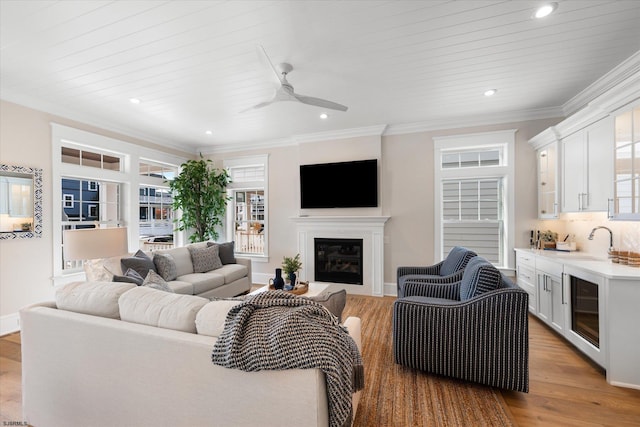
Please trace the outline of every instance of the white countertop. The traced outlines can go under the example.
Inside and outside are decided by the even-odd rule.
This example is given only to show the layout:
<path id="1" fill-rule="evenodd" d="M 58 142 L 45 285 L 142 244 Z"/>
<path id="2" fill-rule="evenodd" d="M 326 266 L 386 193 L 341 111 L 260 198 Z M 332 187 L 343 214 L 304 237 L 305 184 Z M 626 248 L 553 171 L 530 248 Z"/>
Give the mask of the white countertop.
<path id="1" fill-rule="evenodd" d="M 569 252 L 520 248 L 514 250 L 524 253 L 529 253 L 534 255 L 543 257 L 551 261 L 554 261 L 613 279 L 628 280 L 638 280 L 640 286 L 640 268 L 614 263 L 605 257 L 598 257 L 577 251 Z"/>

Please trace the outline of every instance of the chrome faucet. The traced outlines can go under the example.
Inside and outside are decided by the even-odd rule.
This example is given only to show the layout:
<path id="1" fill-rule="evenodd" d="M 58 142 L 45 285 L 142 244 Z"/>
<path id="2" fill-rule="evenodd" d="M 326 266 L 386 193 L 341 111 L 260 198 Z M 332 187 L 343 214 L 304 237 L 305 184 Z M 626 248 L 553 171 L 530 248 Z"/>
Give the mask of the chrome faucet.
<path id="1" fill-rule="evenodd" d="M 610 245 L 609 249 L 612 249 L 613 247 L 613 235 L 612 230 L 607 227 L 603 226 L 599 226 L 594 228 L 593 228 L 591 232 L 588 237 L 589 240 L 593 240 L 595 231 L 598 229 L 604 229 L 608 231 L 610 235 Z"/>

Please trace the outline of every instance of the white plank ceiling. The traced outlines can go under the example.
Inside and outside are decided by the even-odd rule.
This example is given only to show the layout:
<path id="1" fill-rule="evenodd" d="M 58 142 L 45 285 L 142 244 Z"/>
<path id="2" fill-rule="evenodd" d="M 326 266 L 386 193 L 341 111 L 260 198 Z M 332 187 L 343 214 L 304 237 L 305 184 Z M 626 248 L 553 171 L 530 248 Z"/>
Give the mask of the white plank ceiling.
<path id="1" fill-rule="evenodd" d="M 566 103 L 606 73 L 640 50 L 640 1 L 559 1 L 555 13 L 544 19 L 531 19 L 538 1 L 74 1 L 0 0 L 0 98 L 37 109 L 193 152 L 204 150 L 281 140 L 298 135 L 382 125 L 429 123 L 466 123 L 480 118 L 499 121 L 501 117 L 534 117 L 566 115 Z M 263 45 L 273 63 L 290 62 L 295 70 L 287 77 L 298 93 L 331 100 L 349 106 L 347 113 L 291 102 L 280 102 L 258 110 L 241 111 L 271 98 L 274 88 L 270 75 L 256 55 L 256 45 Z M 499 92 L 488 99 L 482 93 L 493 87 Z M 327 120 L 318 119 L 323 110 L 330 114 Z M 133 97 L 142 100 L 137 106 L 128 101 Z"/>

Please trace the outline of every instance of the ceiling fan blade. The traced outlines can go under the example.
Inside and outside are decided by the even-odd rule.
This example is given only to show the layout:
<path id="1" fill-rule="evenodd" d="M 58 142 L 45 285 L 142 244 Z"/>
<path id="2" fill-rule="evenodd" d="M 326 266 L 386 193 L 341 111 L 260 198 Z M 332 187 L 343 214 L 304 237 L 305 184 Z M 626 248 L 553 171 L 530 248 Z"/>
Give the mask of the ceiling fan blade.
<path id="1" fill-rule="evenodd" d="M 273 99 L 269 101 L 262 102 L 253 106 L 243 110 L 239 112 L 239 114 L 244 113 L 248 111 L 257 109 L 265 107 L 277 101 L 275 100 L 277 99 Z"/>
<path id="2" fill-rule="evenodd" d="M 294 94 L 294 97 L 299 101 L 306 104 L 336 110 L 343 111 L 347 111 L 349 107 L 334 102 L 322 99 L 298 94 Z"/>
<path id="3" fill-rule="evenodd" d="M 281 86 L 283 82 L 283 78 L 280 73 L 279 74 L 271 61 L 262 45 L 257 45 L 256 48 L 258 56 L 263 65 L 271 71 L 271 77 L 275 84 Z"/>

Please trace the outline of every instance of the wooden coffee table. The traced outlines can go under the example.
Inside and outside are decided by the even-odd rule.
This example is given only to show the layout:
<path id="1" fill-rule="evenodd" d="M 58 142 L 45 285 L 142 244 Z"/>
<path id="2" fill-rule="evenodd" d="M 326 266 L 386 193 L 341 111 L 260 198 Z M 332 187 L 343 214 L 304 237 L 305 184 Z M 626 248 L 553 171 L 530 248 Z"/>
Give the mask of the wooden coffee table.
<path id="1" fill-rule="evenodd" d="M 329 285 L 323 283 L 309 282 L 309 290 L 305 293 L 299 296 L 310 297 L 321 295 L 327 288 L 328 290 Z M 268 291 L 270 287 L 267 285 L 249 293 L 249 295 L 253 295 Z"/>

